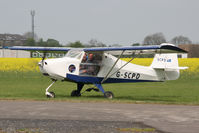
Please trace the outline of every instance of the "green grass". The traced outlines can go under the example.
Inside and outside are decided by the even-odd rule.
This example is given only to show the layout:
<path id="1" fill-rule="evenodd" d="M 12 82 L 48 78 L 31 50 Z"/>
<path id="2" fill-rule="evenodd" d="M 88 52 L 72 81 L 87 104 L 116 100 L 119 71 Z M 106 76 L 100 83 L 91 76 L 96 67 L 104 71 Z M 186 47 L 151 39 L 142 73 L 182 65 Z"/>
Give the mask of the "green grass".
<path id="1" fill-rule="evenodd" d="M 76 83 L 58 81 L 54 84 L 50 90 L 56 93 L 56 99 L 47 99 L 45 95 L 45 88 L 52 82 L 49 78 L 42 75 L 38 72 L 0 72 L 0 99 L 2 100 L 6 99 L 35 100 L 65 101 L 80 102 L 109 102 L 142 103 L 147 103 L 180 104 L 184 104 L 199 105 L 199 75 L 191 75 L 183 74 L 180 79 L 173 81 L 162 82 L 148 83 L 128 83 L 106 84 L 102 85 L 106 91 L 112 91 L 116 97 L 112 100 L 104 99 L 102 92 L 86 92 L 80 97 L 69 97 L 72 90 L 76 89 Z M 83 89 L 84 90 L 90 86 L 86 85 Z"/>

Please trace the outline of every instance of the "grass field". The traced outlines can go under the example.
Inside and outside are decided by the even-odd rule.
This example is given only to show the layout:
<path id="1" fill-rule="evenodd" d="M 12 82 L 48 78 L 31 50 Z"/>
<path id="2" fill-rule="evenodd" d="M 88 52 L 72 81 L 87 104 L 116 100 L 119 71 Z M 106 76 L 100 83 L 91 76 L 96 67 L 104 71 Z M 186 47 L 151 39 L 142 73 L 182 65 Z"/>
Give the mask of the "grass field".
<path id="1" fill-rule="evenodd" d="M 112 100 L 108 100 L 104 98 L 102 93 L 96 92 L 86 92 L 80 97 L 69 97 L 72 90 L 76 89 L 76 83 L 65 82 L 57 81 L 49 91 L 53 91 L 57 94 L 55 99 L 47 99 L 45 95 L 45 89 L 51 82 L 49 78 L 44 76 L 39 72 L 38 63 L 41 60 L 39 59 L 14 58 L 0 58 L 0 100 L 4 99 L 37 100 L 59 100 L 79 102 L 87 101 L 94 102 L 98 101 L 103 102 L 115 102 L 138 103 L 154 103 L 177 104 L 188 104 L 199 105 L 199 58 L 183 59 L 179 59 L 180 66 L 187 66 L 190 68 L 182 72 L 180 79 L 173 81 L 150 83 L 129 83 L 107 84 L 103 85 L 106 91 L 112 91 L 116 97 Z M 136 58 L 133 63 L 147 66 L 151 64 L 152 60 L 151 58 L 145 59 L 140 58 L 138 59 Z M 91 86 L 86 85 L 83 89 L 83 91 Z M 130 60 L 126 58 L 122 60 Z"/>
<path id="2" fill-rule="evenodd" d="M 4 99 L 37 100 L 53 100 L 57 101 L 61 100 L 65 101 L 82 102 L 86 101 L 95 102 L 114 102 L 137 103 L 153 103 L 176 104 L 186 104 L 199 105 L 199 74 L 190 74 L 184 73 L 179 80 L 163 82 L 151 83 L 135 83 L 105 84 L 103 85 L 106 91 L 108 90 L 113 92 L 115 96 L 114 100 L 109 100 L 104 98 L 102 93 L 98 92 L 86 92 L 80 97 L 69 97 L 72 90 L 76 89 L 76 84 L 68 82 L 63 82 L 59 81 L 53 85 L 53 86 L 49 91 L 53 91 L 57 94 L 55 99 L 47 99 L 45 95 L 45 88 L 51 83 L 50 79 L 44 76 L 38 72 L 11 72 L 0 72 L 0 99 Z M 86 85 L 83 90 L 83 91 L 90 86 Z"/>

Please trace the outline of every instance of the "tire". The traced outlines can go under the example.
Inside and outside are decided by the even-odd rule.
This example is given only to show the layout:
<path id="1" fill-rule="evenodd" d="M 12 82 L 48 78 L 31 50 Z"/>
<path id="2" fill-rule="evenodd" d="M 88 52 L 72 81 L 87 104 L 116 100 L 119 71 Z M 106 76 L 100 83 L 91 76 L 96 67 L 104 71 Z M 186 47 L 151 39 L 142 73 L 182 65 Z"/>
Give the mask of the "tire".
<path id="1" fill-rule="evenodd" d="M 82 95 L 76 90 L 73 90 L 71 93 L 72 98 L 73 97 L 78 97 Z"/>
<path id="2" fill-rule="evenodd" d="M 113 99 L 114 98 L 114 94 L 110 91 L 107 91 L 104 93 L 104 97 L 109 99 Z"/>
<path id="3" fill-rule="evenodd" d="M 53 92 L 48 92 L 52 95 L 47 95 L 47 98 L 55 98 L 55 93 Z"/>

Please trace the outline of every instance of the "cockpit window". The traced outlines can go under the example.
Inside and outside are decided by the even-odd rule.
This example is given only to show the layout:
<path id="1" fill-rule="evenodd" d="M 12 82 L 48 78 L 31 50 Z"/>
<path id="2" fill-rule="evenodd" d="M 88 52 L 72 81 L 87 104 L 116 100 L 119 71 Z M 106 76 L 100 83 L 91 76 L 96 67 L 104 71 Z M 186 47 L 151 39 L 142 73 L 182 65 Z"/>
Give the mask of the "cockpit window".
<path id="1" fill-rule="evenodd" d="M 97 75 L 100 70 L 102 59 L 103 53 L 99 53 L 95 52 L 96 53 L 84 53 L 84 55 L 80 64 L 79 74 L 82 76 L 97 76 Z"/>
<path id="2" fill-rule="evenodd" d="M 81 57 L 82 53 L 82 51 L 75 50 L 72 50 L 68 51 L 68 52 L 65 57 L 76 58 Z"/>

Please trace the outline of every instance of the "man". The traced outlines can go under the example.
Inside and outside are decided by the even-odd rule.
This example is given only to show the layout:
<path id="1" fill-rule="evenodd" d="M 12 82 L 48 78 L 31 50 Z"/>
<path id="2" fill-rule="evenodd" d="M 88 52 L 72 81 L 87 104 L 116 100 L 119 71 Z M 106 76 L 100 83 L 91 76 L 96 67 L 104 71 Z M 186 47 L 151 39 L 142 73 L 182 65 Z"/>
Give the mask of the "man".
<path id="1" fill-rule="evenodd" d="M 86 63 L 87 59 L 87 54 L 85 53 L 84 55 L 81 63 Z"/>
<path id="2" fill-rule="evenodd" d="M 94 63 L 94 56 L 91 52 L 88 57 L 88 60 L 85 62 L 90 63 Z"/>
<path id="3" fill-rule="evenodd" d="M 96 75 L 96 70 L 95 72 L 96 65 L 94 61 L 94 56 L 91 52 L 88 56 L 88 58 L 83 66 L 83 64 L 80 66 L 80 75 Z M 82 62 L 83 63 L 84 62 L 85 58 L 84 56 Z"/>

